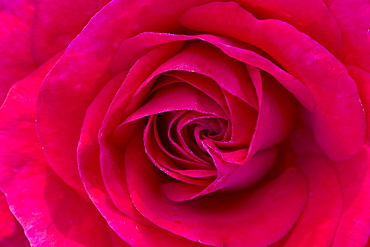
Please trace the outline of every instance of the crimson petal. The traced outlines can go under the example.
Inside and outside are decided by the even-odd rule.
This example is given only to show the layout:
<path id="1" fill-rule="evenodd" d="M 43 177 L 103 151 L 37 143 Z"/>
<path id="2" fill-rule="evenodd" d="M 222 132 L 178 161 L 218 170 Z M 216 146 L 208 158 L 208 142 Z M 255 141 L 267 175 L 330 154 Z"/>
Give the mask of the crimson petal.
<path id="1" fill-rule="evenodd" d="M 339 61 L 323 47 L 309 37 L 288 24 L 277 20 L 259 20 L 235 3 L 215 2 L 191 8 L 182 17 L 182 23 L 187 27 L 194 30 L 215 33 L 235 38 L 259 47 L 271 55 L 288 71 L 308 87 L 314 99 L 316 109 L 308 114 L 318 142 L 331 158 L 338 160 L 347 159 L 356 154 L 364 143 L 366 127 L 363 111 L 359 98 L 355 82 L 348 74 L 343 64 Z"/>

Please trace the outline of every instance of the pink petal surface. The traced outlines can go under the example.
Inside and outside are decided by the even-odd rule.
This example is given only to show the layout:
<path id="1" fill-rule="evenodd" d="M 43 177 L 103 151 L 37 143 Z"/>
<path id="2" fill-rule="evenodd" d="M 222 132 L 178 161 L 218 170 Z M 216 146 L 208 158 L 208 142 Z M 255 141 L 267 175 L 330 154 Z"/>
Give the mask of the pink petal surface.
<path id="1" fill-rule="evenodd" d="M 79 169 L 83 183 L 92 201 L 109 223 L 109 224 L 119 236 L 131 245 L 154 247 L 169 246 L 199 246 L 196 244 L 158 228 L 146 219 L 133 207 L 129 193 L 126 187 L 125 176 L 124 171 L 121 166 L 120 153 L 111 143 L 107 143 L 103 140 L 100 148 L 98 143 L 99 130 L 112 99 L 126 74 L 122 74 L 114 79 L 103 89 L 90 106 L 85 119 L 78 148 L 78 155 Z"/>
<path id="2" fill-rule="evenodd" d="M 206 5 L 195 7 L 187 11 L 182 17 L 182 22 L 186 27 L 201 31 L 220 34 L 247 42 L 261 48 L 267 52 L 281 64 L 294 76 L 300 80 L 308 87 L 314 99 L 315 111 L 310 116 L 317 140 L 326 152 L 333 158 L 338 160 L 348 158 L 355 154 L 364 143 L 365 131 L 365 124 L 363 111 L 360 104 L 356 86 L 353 79 L 349 77 L 344 67 L 338 60 L 319 44 L 306 35 L 298 31 L 294 27 L 277 20 L 257 20 L 248 12 L 235 3 L 222 3 L 216 2 Z M 228 20 L 227 23 L 220 20 Z"/>
<path id="3" fill-rule="evenodd" d="M 370 186 L 369 147 L 367 144 L 356 156 L 349 160 L 341 162 L 337 162 L 334 164 L 338 172 L 342 187 L 343 199 L 343 206 L 342 215 L 337 229 L 335 238 L 333 242 L 333 246 L 351 246 L 358 247 L 363 246 L 368 240 L 370 233 L 370 209 L 368 206 L 370 203 Z"/>
<path id="4" fill-rule="evenodd" d="M 57 245 L 74 246 L 101 246 L 105 244 L 116 246 L 126 246 L 122 242 L 108 226 L 102 217 L 91 203 L 63 182 L 49 167 L 36 133 L 35 127 L 37 94 L 42 81 L 50 69 L 59 58 L 59 54 L 22 81 L 18 82 L 12 89 L 6 101 L 1 109 L 1 116 L 4 120 L 1 124 L 1 134 L 4 138 L 1 148 L 1 158 L 3 162 L 0 167 L 1 171 L 1 188 L 7 196 L 8 202 L 14 214 L 23 226 L 27 236 L 33 246 Z"/>
<path id="5" fill-rule="evenodd" d="M 347 64 L 357 66 L 364 69 L 368 72 L 370 72 L 370 63 L 369 59 L 370 53 L 370 34 L 369 30 L 370 24 L 370 4 L 368 1 L 360 0 L 341 0 L 337 1 L 329 0 L 325 0 L 326 5 L 336 18 L 342 34 L 342 38 L 344 53 L 344 63 Z"/>
<path id="6" fill-rule="evenodd" d="M 8 204 L 6 200 L 6 198 L 2 192 L 0 194 L 0 225 L 0 243 L 10 236 L 15 233 L 16 227 L 16 221 L 13 214 L 10 212 Z"/>
<path id="7" fill-rule="evenodd" d="M 242 1 L 235 1 L 252 13 L 255 13 L 258 18 L 269 19 L 277 19 L 285 22 L 295 27 L 295 28 L 311 37 L 325 47 L 340 60 L 343 58 L 344 49 L 342 42 L 342 33 L 336 16 L 327 5 L 328 1 L 314 0 L 306 1 L 284 0 L 240 0 Z M 324 33 L 327 35 L 322 35 Z"/>
<path id="8" fill-rule="evenodd" d="M 111 58 L 114 53 L 115 44 L 120 37 L 121 32 L 115 30 L 118 26 L 111 18 L 112 13 L 108 10 L 113 7 L 108 6 L 100 12 L 99 16 L 92 19 L 87 28 L 84 29 L 77 39 L 71 42 L 67 50 L 45 79 L 41 89 L 38 101 L 38 132 L 45 148 L 46 154 L 53 170 L 68 184 L 83 191 L 83 187 L 78 174 L 76 159 L 76 150 L 79 137 L 79 133 L 86 109 L 98 92 L 110 78 L 107 69 Z M 106 26 L 99 35 L 98 41 L 95 35 L 95 29 L 102 25 Z M 62 137 L 60 133 L 66 133 Z M 66 117 L 60 119 L 61 115 Z M 61 145 L 65 148 L 60 149 Z"/>
<path id="9" fill-rule="evenodd" d="M 335 220 L 335 212 L 334 208 L 341 208 L 339 220 L 336 224 L 336 229 L 334 237 L 329 246 L 363 246 L 369 237 L 370 231 L 369 208 L 367 207 L 370 193 L 368 178 L 369 174 L 369 166 L 368 145 L 364 146 L 357 155 L 350 159 L 345 161 L 337 162 L 332 161 L 328 162 L 321 158 L 324 153 L 318 146 L 318 143 L 314 140 L 310 130 L 300 124 L 292 137 L 292 146 L 295 150 L 295 153 L 302 157 L 300 160 L 301 166 L 306 167 L 304 158 L 311 153 L 316 153 L 307 161 L 315 161 L 320 164 L 320 169 L 323 169 L 328 164 L 335 169 L 335 173 L 340 185 L 341 191 L 341 195 L 335 196 L 331 190 L 336 184 L 332 184 L 331 186 L 321 185 L 322 191 L 327 199 L 312 205 L 308 200 L 307 211 L 313 206 L 320 206 L 320 212 L 326 208 L 331 208 L 331 212 L 320 218 L 326 219 L 326 223 L 319 220 L 310 223 L 332 224 Z M 311 175 L 307 171 L 305 173 L 313 179 L 312 182 L 320 182 L 321 176 L 319 171 Z M 329 202 L 325 204 L 325 200 L 330 199 L 330 203 L 337 203 L 340 198 L 342 198 L 341 206 L 334 207 L 328 207 Z M 315 220 L 317 213 L 312 213 L 310 217 Z M 332 180 L 326 175 L 326 183 Z M 317 238 L 318 241 L 325 241 L 326 238 Z M 327 174 L 334 174 L 325 169 Z M 326 230 L 331 230 L 328 224 Z M 320 234 L 314 232 L 312 234 Z M 296 244 L 293 240 L 292 244 Z M 312 167 L 316 166 L 311 164 Z"/>
<path id="10" fill-rule="evenodd" d="M 13 84 L 33 71 L 36 67 L 31 48 L 31 42 L 30 31 L 34 15 L 34 1 L 30 0 L 17 0 L 13 1 L 0 1 L 0 27 L 1 31 L 0 36 L 0 82 L 0 105 L 2 104 L 8 91 Z"/>
<path id="11" fill-rule="evenodd" d="M 370 109 L 370 82 L 369 84 L 370 78 L 370 72 L 367 71 L 359 67 L 350 65 L 346 65 L 347 69 L 352 78 L 356 81 L 361 99 L 361 101 L 363 105 L 366 110 L 366 118 L 367 126 L 370 126 L 370 114 L 368 114 L 368 110 L 366 109 Z M 370 137 L 370 128 L 367 128 L 367 139 L 369 139 Z"/>
<path id="12" fill-rule="evenodd" d="M 322 156 L 317 155 L 307 154 L 299 157 L 298 162 L 298 167 L 307 178 L 309 185 L 309 190 L 308 199 L 303 212 L 298 222 L 294 227 L 289 234 L 272 246 L 284 246 L 288 247 L 301 246 L 331 246 L 338 224 L 342 210 L 342 190 L 339 178 L 337 172 L 329 160 Z"/>
<path id="13" fill-rule="evenodd" d="M 102 6 L 100 5 L 98 0 L 82 0 L 64 1 L 42 0 L 35 0 L 36 14 L 32 24 L 31 37 L 33 54 L 38 64 L 42 64 L 59 51 L 66 48 L 69 44 L 81 31 L 90 19 Z"/>
<path id="14" fill-rule="evenodd" d="M 182 236 L 186 237 L 196 242 L 219 246 L 225 245 L 238 246 L 265 246 L 274 242 L 284 236 L 298 219 L 305 202 L 307 189 L 305 179 L 294 169 L 290 169 L 279 178 L 249 193 L 244 191 L 240 195 L 235 194 L 227 195 L 217 194 L 192 200 L 192 201 L 179 203 L 169 201 L 161 192 L 160 184 L 167 180 L 160 174 L 145 155 L 142 140 L 133 137 L 125 153 L 125 157 L 127 185 L 136 208 L 146 217 L 160 226 Z M 285 210 L 289 210 L 288 214 Z"/>
<path id="15" fill-rule="evenodd" d="M 10 212 L 8 202 L 7 204 L 6 198 L 2 192 L 0 192 L 0 247 L 15 247 L 13 246 L 21 247 L 26 247 L 30 246 L 29 242 L 24 233 L 24 231 L 12 213 Z"/>
<path id="16" fill-rule="evenodd" d="M 164 33 L 141 33 L 141 34 L 123 41 L 120 45 L 115 56 L 112 61 L 112 68 L 118 70 L 127 67 L 127 64 L 121 64 L 138 58 L 157 46 L 171 42 L 180 41 L 185 41 L 194 39 L 198 39 L 212 44 L 223 51 L 227 55 L 238 60 L 261 69 L 269 73 L 283 85 L 306 107 L 312 111 L 314 107 L 312 96 L 305 85 L 291 75 L 257 52 L 256 49 L 250 46 L 242 45 L 234 40 L 229 39 L 222 37 L 210 35 L 199 35 L 195 36 L 183 35 L 175 35 Z M 122 54 L 126 54 L 127 58 L 123 59 Z M 210 68 L 202 70 L 205 71 L 210 70 Z M 182 60 L 176 59 L 181 63 L 182 63 Z M 197 67 L 194 65 L 193 69 Z"/>
<path id="17" fill-rule="evenodd" d="M 186 110 L 190 110 L 225 118 L 226 116 L 225 112 L 221 108 L 215 101 L 203 93 L 196 89 L 184 83 L 176 83 L 160 88 L 148 102 L 127 118 L 125 122 L 133 121 L 152 115 L 171 111 Z"/>

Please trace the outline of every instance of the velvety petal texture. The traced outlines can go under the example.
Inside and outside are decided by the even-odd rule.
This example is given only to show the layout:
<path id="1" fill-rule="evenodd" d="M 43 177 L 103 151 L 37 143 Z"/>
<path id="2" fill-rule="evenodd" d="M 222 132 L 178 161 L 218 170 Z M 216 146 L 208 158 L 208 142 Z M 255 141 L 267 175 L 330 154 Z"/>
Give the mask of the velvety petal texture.
<path id="1" fill-rule="evenodd" d="M 1 191 L 0 196 L 0 247 L 10 247 L 14 246 L 25 247 L 30 246 L 29 242 L 24 233 L 23 229 L 14 216 L 10 211 L 5 195 Z"/>
<path id="2" fill-rule="evenodd" d="M 202 0 L 136 0 L 80 0 L 74 1 L 30 0 L 0 1 L 0 80 L 0 102 L 4 102 L 0 109 L 0 191 L 0 246 L 83 246 L 194 247 L 211 246 L 252 247 L 341 246 L 360 247 L 369 245 L 370 225 L 370 165 L 369 161 L 370 61 L 370 4 L 362 0 L 314 0 L 304 1 L 282 0 L 246 0 L 224 1 Z"/>
<path id="3" fill-rule="evenodd" d="M 32 246 L 58 245 L 79 246 L 101 246 L 105 244 L 113 246 L 126 246 L 107 225 L 103 218 L 93 206 L 82 196 L 68 186 L 51 170 L 43 153 L 43 148 L 38 140 L 34 126 L 36 115 L 35 106 L 39 87 L 45 75 L 59 58 L 60 54 L 54 57 L 29 76 L 15 85 L 11 90 L 8 97 L 1 110 L 1 116 L 3 120 L 1 128 L 1 135 L 4 139 L 1 148 L 1 156 L 2 164 L 9 164 L 1 167 L 1 183 L 2 189 L 7 196 L 8 203 L 14 214 L 23 226 L 27 236 Z M 21 91 L 22 100 L 18 100 Z M 8 169 L 11 164 L 12 168 Z"/>
<path id="4" fill-rule="evenodd" d="M 2 104 L 11 86 L 20 79 L 32 72 L 36 67 L 32 53 L 30 32 L 34 15 L 34 1 L 22 0 L 17 1 L 0 1 L 0 26 L 1 30 L 0 39 L 0 53 L 2 54 L 0 57 L 0 81 L 1 79 L 0 88 L 0 104 Z"/>

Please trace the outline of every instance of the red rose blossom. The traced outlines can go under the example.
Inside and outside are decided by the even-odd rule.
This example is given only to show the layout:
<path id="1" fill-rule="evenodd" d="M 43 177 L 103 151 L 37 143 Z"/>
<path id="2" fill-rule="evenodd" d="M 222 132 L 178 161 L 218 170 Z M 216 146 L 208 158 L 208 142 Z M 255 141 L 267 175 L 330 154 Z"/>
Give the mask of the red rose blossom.
<path id="1" fill-rule="evenodd" d="M 12 212 L 23 228 L 31 246 L 146 246 L 151 247 L 176 246 L 228 246 L 232 247 L 287 246 L 369 246 L 370 216 L 369 112 L 370 108 L 370 3 L 362 0 L 291 1 L 287 0 L 210 1 L 206 0 L 174 1 L 122 0 L 102 1 L 83 0 L 69 1 L 34 0 L 0 1 L 1 47 L 0 100 L 4 102 L 0 111 L 1 158 L 0 187 Z M 22 237 L 20 226 L 15 230 L 8 225 L 2 227 L 0 241 L 14 234 Z M 2 220 L 17 223 L 9 212 L 4 198 Z M 17 246 L 28 246 L 23 236 L 20 241 Z"/>

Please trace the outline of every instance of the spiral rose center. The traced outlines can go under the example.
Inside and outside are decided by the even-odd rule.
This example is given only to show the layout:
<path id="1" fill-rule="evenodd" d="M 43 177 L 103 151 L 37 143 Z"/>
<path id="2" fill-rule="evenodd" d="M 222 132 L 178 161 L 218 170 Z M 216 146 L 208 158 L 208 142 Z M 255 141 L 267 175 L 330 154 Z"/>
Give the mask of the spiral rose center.
<path id="1" fill-rule="evenodd" d="M 128 105 L 127 110 L 130 114 L 119 129 L 128 129 L 125 125 L 137 125 L 138 120 L 143 127 L 143 145 L 148 158 L 157 168 L 169 176 L 163 183 L 163 189 L 168 198 L 175 201 L 187 200 L 221 190 L 232 190 L 245 188 L 259 180 L 268 170 L 276 158 L 277 154 L 276 144 L 283 140 L 288 132 L 293 118 L 295 103 L 291 96 L 271 76 L 255 67 L 246 64 L 230 57 L 214 46 L 202 41 L 188 41 L 182 50 L 162 64 L 147 80 L 138 87 L 135 93 L 135 101 Z M 286 95 L 283 101 L 276 98 L 275 94 Z"/>

